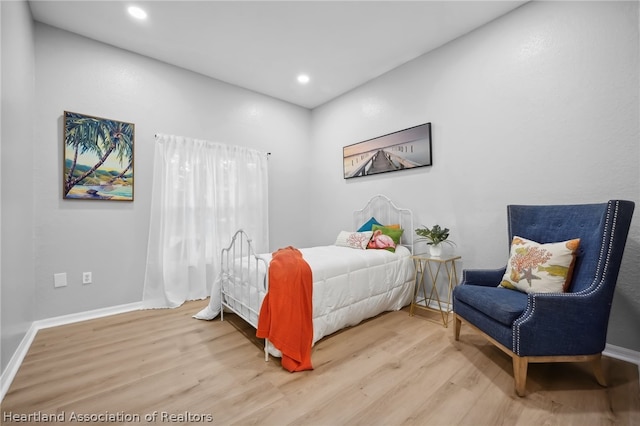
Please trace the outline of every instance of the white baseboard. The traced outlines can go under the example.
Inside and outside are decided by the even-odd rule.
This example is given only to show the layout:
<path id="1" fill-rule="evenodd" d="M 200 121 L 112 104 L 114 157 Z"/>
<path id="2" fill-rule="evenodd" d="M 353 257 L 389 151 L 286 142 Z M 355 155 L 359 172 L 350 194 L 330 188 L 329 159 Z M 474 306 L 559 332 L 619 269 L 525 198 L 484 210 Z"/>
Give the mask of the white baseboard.
<path id="1" fill-rule="evenodd" d="M 617 346 L 608 344 L 607 343 L 603 352 L 603 355 L 613 358 L 625 361 L 636 364 L 638 366 L 639 380 L 639 386 L 640 384 L 640 352 Z"/>
<path id="2" fill-rule="evenodd" d="M 625 348 L 613 345 L 607 344 L 606 344 L 604 352 L 603 350 L 603 355 L 613 358 L 625 361 L 636 364 L 638 366 L 639 380 L 639 386 L 640 384 L 640 352 L 635 351 Z"/>
<path id="3" fill-rule="evenodd" d="M 609 344 L 606 344 L 603 355 L 620 360 L 626 361 L 638 365 L 640 370 L 640 352 L 617 346 Z"/>
<path id="4" fill-rule="evenodd" d="M 13 355 L 9 361 L 5 369 L 0 377 L 0 402 L 3 400 L 19 368 L 35 337 L 37 330 L 33 322 L 32 324 L 21 341 Z"/>
<path id="5" fill-rule="evenodd" d="M 143 308 L 142 302 L 138 302 L 99 309 L 56 317 L 35 321 L 34 324 L 37 328 L 37 330 L 69 324 L 87 320 L 95 319 L 108 316 L 139 310 Z"/>
<path id="6" fill-rule="evenodd" d="M 6 368 L 0 377 L 0 402 L 3 400 L 12 382 L 38 331 L 42 329 L 108 316 L 142 309 L 142 302 L 121 305 L 89 311 L 34 321 L 11 358 Z"/>

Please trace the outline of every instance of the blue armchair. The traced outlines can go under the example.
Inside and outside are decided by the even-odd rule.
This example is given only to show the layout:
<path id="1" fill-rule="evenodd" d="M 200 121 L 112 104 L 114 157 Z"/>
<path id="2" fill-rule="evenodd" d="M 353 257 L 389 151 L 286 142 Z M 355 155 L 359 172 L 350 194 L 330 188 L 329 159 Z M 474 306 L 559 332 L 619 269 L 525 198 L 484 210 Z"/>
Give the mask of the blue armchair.
<path id="1" fill-rule="evenodd" d="M 518 236 L 543 244 L 581 238 L 576 256 L 570 286 L 565 293 L 529 293 L 498 287 L 507 268 L 492 270 L 464 270 L 462 283 L 454 289 L 452 296 L 454 316 L 454 338 L 458 342 L 463 322 L 482 334 L 492 343 L 512 357 L 516 394 L 524 397 L 528 364 L 544 362 L 590 362 L 598 383 L 606 386 L 601 364 L 601 354 L 605 346 L 611 304 L 634 208 L 633 201 L 613 200 L 601 204 L 538 206 L 509 205 L 507 209 L 509 241 Z"/>

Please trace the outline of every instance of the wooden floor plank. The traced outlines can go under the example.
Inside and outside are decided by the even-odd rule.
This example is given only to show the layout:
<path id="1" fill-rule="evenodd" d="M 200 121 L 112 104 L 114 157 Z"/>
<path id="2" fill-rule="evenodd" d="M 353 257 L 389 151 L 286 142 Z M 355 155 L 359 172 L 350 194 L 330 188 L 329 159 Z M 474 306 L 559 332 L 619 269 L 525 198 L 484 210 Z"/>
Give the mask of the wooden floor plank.
<path id="1" fill-rule="evenodd" d="M 535 425 L 640 425 L 640 393 L 637 365 L 605 357 L 602 362 L 609 385 L 606 389 L 597 384 L 587 364 L 534 364 L 529 367 L 526 398 L 515 396 L 510 358 L 464 325 L 460 341 L 454 341 L 451 330 L 424 314 L 409 316 L 407 310 L 383 314 L 318 341 L 312 351 L 313 370 L 291 374 L 283 369 L 278 358 L 264 362 L 260 339 L 255 338 L 255 330 L 234 315 L 225 315 L 225 321 L 200 321 L 192 318 L 208 301 L 196 301 L 175 309 L 131 312 L 39 331 L 2 403 L 3 424 L 17 424 L 6 415 L 61 414 L 80 413 L 97 415 L 106 413 L 137 416 L 137 422 L 114 421 L 109 424 L 143 424 L 154 419 L 156 424 L 277 425 Z"/>

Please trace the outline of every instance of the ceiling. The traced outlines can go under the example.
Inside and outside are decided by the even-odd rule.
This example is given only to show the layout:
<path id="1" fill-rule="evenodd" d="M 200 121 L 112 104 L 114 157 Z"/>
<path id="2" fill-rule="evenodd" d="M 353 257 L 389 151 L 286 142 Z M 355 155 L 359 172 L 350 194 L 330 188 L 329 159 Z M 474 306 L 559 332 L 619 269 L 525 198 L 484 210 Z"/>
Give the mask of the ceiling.
<path id="1" fill-rule="evenodd" d="M 521 5 L 527 1 L 215 1 L 67 1 L 41 0 L 28 2 L 35 20 L 217 79 L 308 108 L 314 108 L 376 77 L 485 24 Z M 141 6 L 148 14 L 147 20 L 139 21 L 128 15 L 126 10 L 129 5 Z M 303 86 L 295 79 L 300 72 L 310 75 L 310 82 Z"/>

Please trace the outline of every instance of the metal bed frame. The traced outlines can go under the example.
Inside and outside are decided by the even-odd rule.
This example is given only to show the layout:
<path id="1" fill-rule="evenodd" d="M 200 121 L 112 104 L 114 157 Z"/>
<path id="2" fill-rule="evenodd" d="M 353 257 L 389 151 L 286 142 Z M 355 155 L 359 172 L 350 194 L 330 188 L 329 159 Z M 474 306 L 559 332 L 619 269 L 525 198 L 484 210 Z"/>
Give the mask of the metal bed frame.
<path id="1" fill-rule="evenodd" d="M 234 235 L 228 247 L 222 249 L 221 258 L 221 310 L 220 317 L 223 322 L 225 308 L 237 315 L 257 330 L 259 311 L 259 305 L 256 310 L 251 304 L 252 293 L 256 297 L 268 291 L 268 262 L 255 253 L 251 239 L 244 230 L 240 229 Z M 399 224 L 404 231 L 400 243 L 409 249 L 413 254 L 414 236 L 414 230 L 413 215 L 411 210 L 397 207 L 388 197 L 379 194 L 371 198 L 363 208 L 353 212 L 353 222 L 356 229 L 373 217 L 381 223 L 386 224 Z M 252 285 L 242 285 L 242 290 L 238 292 L 232 281 L 239 280 L 243 283 L 253 278 Z M 265 339 L 264 350 L 266 362 L 269 358 L 268 340 Z M 234 276 L 234 269 L 240 269 L 240 276 Z M 238 268 L 238 264 L 248 266 Z"/>

